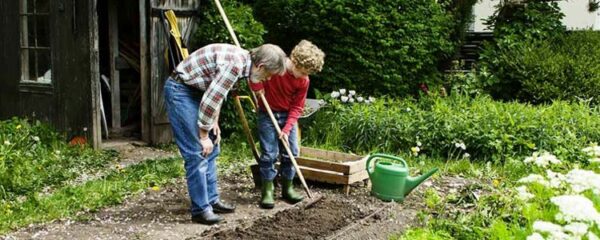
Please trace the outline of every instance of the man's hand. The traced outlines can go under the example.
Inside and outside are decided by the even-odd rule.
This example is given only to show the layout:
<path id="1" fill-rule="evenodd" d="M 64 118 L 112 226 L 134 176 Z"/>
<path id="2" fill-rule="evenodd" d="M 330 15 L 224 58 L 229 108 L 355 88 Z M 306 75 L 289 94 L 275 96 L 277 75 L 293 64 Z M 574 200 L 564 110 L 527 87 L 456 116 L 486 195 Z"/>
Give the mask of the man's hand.
<path id="1" fill-rule="evenodd" d="M 208 131 L 203 129 L 200 129 L 199 131 L 200 143 L 202 147 L 202 155 L 205 157 L 212 153 L 214 146 L 212 141 L 209 137 Z"/>
<path id="2" fill-rule="evenodd" d="M 214 135 L 216 136 L 215 143 L 213 144 L 218 145 L 219 145 L 219 144 L 221 140 L 221 132 L 218 122 L 215 122 L 215 123 L 212 130 Z"/>
<path id="3" fill-rule="evenodd" d="M 214 146 L 212 141 L 208 136 L 204 138 L 199 139 L 202 147 L 202 155 L 205 157 L 212 153 Z"/>
<path id="4" fill-rule="evenodd" d="M 285 144 L 289 144 L 288 139 L 289 138 L 288 134 L 287 134 L 284 132 L 282 130 L 279 136 L 279 137 Z"/>

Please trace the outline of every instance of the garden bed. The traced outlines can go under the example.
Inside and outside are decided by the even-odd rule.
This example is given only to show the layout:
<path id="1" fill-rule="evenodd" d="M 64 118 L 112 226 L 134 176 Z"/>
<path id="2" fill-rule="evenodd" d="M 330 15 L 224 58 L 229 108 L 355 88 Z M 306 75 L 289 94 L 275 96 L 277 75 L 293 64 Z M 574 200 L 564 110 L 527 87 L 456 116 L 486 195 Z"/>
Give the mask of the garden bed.
<path id="1" fill-rule="evenodd" d="M 209 232 L 202 238 L 221 239 L 314 239 L 328 235 L 362 218 L 370 213 L 369 210 L 361 207 L 362 204 L 349 200 L 345 200 L 337 198 L 325 198 L 311 208 L 307 209 L 295 208 L 280 212 L 272 216 L 261 218 L 248 227 L 239 227 L 222 231 Z"/>

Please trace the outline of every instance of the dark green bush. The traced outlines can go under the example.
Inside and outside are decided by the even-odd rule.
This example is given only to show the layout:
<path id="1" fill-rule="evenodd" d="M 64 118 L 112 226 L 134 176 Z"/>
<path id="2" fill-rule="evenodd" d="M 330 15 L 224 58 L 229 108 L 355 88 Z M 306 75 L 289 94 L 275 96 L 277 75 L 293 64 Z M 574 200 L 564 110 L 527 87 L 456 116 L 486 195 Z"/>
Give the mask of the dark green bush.
<path id="1" fill-rule="evenodd" d="M 494 41 L 486 44 L 480 55 L 479 68 L 492 74 L 485 79 L 486 90 L 496 98 L 507 100 L 516 99 L 522 88 L 523 74 L 537 74 L 543 77 L 543 73 L 536 72 L 526 73 L 521 69 L 525 56 L 525 51 L 538 45 L 538 41 L 545 41 L 564 34 L 565 28 L 560 21 L 564 16 L 561 12 L 557 2 L 541 0 L 528 0 L 523 3 L 513 3 L 506 1 L 498 6 L 496 12 L 487 20 L 486 24 L 494 29 Z"/>
<path id="2" fill-rule="evenodd" d="M 343 105 L 335 101 L 331 105 L 316 113 L 313 123 L 305 123 L 303 137 L 306 143 L 337 147 L 349 151 L 364 153 L 379 151 L 398 154 L 402 153 L 407 154 L 420 142 L 420 154 L 451 159 L 461 158 L 466 152 L 475 160 L 486 160 L 502 161 L 507 158 L 529 156 L 534 151 L 545 150 L 565 159 L 586 161 L 579 149 L 600 140 L 600 111 L 599 107 L 591 108 L 583 103 L 571 104 L 564 102 L 556 102 L 550 105 L 531 106 L 527 104 L 498 102 L 486 97 L 471 98 L 456 94 L 446 98 L 423 98 L 418 101 L 408 100 L 380 100 L 373 104 L 363 104 Z M 456 143 L 464 143 L 465 150 L 458 148 Z"/>
<path id="3" fill-rule="evenodd" d="M 312 86 L 321 90 L 330 90 L 339 88 L 360 89 L 367 93 L 388 94 L 394 96 L 404 96 L 414 93 L 418 88 L 419 83 L 437 84 L 441 78 L 437 68 L 440 58 L 448 57 L 452 53 L 453 47 L 449 39 L 452 26 L 452 18 L 435 0 L 403 0 L 399 1 L 349 0 L 256 0 L 255 13 L 268 30 L 265 40 L 277 44 L 288 51 L 302 39 L 309 39 L 325 51 L 326 57 L 323 72 L 313 77 Z"/>
<path id="4" fill-rule="evenodd" d="M 234 0 L 223 0 L 221 4 L 236 34 L 239 41 L 243 48 L 251 48 L 259 46 L 263 43 L 263 35 L 265 32 L 264 26 L 259 22 L 254 19 L 252 8 L 247 5 Z M 227 30 L 226 26 L 213 1 L 207 1 L 207 3 L 200 8 L 199 24 L 191 40 L 193 49 L 195 49 L 211 43 L 226 43 L 235 44 Z"/>
<path id="5" fill-rule="evenodd" d="M 574 32 L 557 38 L 536 43 L 526 43 L 510 52 L 504 51 L 498 51 L 498 58 L 505 60 L 506 64 L 503 68 L 512 78 L 520 83 L 521 89 L 515 93 L 518 100 L 533 102 L 549 102 L 553 100 L 568 100 L 575 101 L 579 99 L 591 99 L 594 104 L 600 103 L 600 33 L 592 31 Z"/>

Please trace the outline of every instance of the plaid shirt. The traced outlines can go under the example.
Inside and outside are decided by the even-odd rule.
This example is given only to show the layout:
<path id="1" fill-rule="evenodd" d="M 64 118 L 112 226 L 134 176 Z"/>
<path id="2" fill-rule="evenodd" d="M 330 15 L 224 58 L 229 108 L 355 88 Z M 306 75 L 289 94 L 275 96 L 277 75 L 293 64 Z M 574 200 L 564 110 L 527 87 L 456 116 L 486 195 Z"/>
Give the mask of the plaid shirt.
<path id="1" fill-rule="evenodd" d="M 198 117 L 198 124 L 200 128 L 207 130 L 211 130 L 217 116 L 220 108 L 229 91 L 239 78 L 248 77 L 250 73 L 251 63 L 250 55 L 248 51 L 229 44 L 211 44 L 197 50 L 179 64 L 176 68 L 176 70 L 182 80 L 188 85 L 196 88 L 204 92 L 203 96 L 200 103 Z"/>

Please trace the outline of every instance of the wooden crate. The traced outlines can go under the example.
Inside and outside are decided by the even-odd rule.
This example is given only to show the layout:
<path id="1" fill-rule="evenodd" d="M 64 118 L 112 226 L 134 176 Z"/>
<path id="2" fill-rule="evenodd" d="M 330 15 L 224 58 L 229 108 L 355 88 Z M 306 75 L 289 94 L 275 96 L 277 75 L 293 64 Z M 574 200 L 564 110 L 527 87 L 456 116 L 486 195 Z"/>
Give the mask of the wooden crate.
<path id="1" fill-rule="evenodd" d="M 300 156 L 296 158 L 298 164 L 305 178 L 313 181 L 344 185 L 344 190 L 348 195 L 349 191 L 349 185 L 356 182 L 362 181 L 368 178 L 368 174 L 365 167 L 367 157 L 357 155 L 338 152 L 305 147 L 301 147 L 300 152 Z"/>
<path id="2" fill-rule="evenodd" d="M 351 154 L 312 148 L 306 147 L 300 147 L 300 156 L 296 160 L 300 168 L 305 179 L 320 182 L 344 185 L 344 190 L 347 195 L 350 189 L 350 184 L 368 179 L 368 174 L 365 168 L 367 156 L 362 156 Z M 254 163 L 251 167 L 254 182 L 256 187 L 260 187 L 260 175 L 258 165 Z"/>

